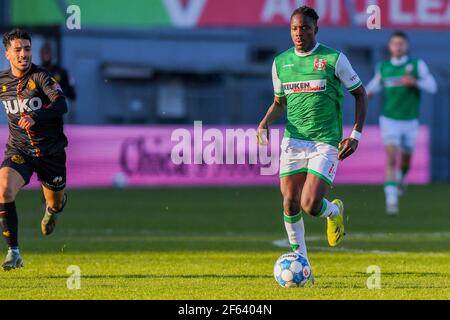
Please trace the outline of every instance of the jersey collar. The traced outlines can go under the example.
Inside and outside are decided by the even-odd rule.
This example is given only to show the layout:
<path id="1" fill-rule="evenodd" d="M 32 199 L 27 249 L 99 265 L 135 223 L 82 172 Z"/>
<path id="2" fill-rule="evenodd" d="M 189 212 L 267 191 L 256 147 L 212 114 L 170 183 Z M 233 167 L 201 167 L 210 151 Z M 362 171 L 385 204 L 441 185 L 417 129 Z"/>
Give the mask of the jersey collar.
<path id="1" fill-rule="evenodd" d="M 9 76 L 13 78 L 13 79 L 17 79 L 18 80 L 22 79 L 28 75 L 28 74 L 32 72 L 32 70 L 37 66 L 33 63 L 32 62 L 31 66 L 27 72 L 20 78 L 17 77 L 13 75 L 12 70 L 10 67 L 8 71 Z"/>
<path id="2" fill-rule="evenodd" d="M 404 64 L 408 61 L 408 56 L 406 55 L 403 56 L 399 58 L 394 58 L 393 56 L 390 60 L 392 65 L 397 66 Z"/>
<path id="3" fill-rule="evenodd" d="M 312 54 L 319 46 L 320 44 L 321 43 L 317 42 L 313 49 L 312 49 L 308 52 L 304 52 L 306 53 L 298 52 L 294 47 L 295 54 L 300 57 L 310 56 L 308 55 Z"/>

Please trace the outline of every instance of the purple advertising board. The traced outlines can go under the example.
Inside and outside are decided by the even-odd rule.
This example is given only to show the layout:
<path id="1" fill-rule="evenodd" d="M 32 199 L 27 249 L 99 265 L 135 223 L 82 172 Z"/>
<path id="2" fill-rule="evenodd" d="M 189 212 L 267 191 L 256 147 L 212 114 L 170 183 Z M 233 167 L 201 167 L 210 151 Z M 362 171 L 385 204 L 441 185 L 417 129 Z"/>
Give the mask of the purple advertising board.
<path id="1" fill-rule="evenodd" d="M 203 126 L 201 131 L 194 129 L 194 125 L 186 125 L 182 127 L 170 126 L 80 126 L 69 125 L 64 128 L 69 140 L 67 151 L 68 187 L 73 188 L 123 186 L 201 186 L 278 185 L 278 160 L 279 146 L 283 133 L 283 128 L 279 126 L 272 128 L 270 145 L 275 146 L 263 162 L 255 142 L 254 127 L 248 126 L 223 126 L 213 127 Z M 355 154 L 339 164 L 335 184 L 380 184 L 384 182 L 384 171 L 386 160 L 378 126 L 366 126 L 359 148 Z M 429 182 L 429 133 L 426 127 L 421 126 L 408 183 L 423 184 Z M 0 126 L 0 152 L 3 153 L 8 133 L 7 126 Z M 34 176 L 29 186 L 33 188 L 39 185 Z M 352 128 L 345 127 L 344 133 L 348 134 Z"/>

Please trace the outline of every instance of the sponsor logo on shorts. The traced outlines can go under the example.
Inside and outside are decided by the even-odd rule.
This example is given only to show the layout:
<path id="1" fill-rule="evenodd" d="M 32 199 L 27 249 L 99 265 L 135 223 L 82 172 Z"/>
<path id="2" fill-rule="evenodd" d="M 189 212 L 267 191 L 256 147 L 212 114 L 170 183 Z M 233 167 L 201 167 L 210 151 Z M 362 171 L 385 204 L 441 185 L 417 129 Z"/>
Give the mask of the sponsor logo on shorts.
<path id="1" fill-rule="evenodd" d="M 285 94 L 305 93 L 320 92 L 325 91 L 327 87 L 327 82 L 326 78 L 321 80 L 300 81 L 298 82 L 291 82 L 283 84 L 283 86 Z"/>
<path id="2" fill-rule="evenodd" d="M 2 86 L 2 91 L 3 93 L 7 91 L 7 86 L 5 85 Z"/>
<path id="3" fill-rule="evenodd" d="M 328 175 L 331 179 L 335 174 L 336 170 L 336 167 L 334 163 L 333 163 L 330 168 L 328 174 Z"/>
<path id="4" fill-rule="evenodd" d="M 25 163 L 25 159 L 20 155 L 14 155 L 11 157 L 11 161 L 17 164 L 23 164 Z"/>
<path id="5" fill-rule="evenodd" d="M 45 181 L 45 185 L 51 188 L 61 188 L 65 186 L 65 181 L 64 183 L 63 178 L 62 176 L 58 176 L 54 178 L 53 178 L 51 182 L 49 181 Z"/>
<path id="6" fill-rule="evenodd" d="M 9 231 L 6 231 L 2 232 L 2 235 L 7 238 L 11 237 L 10 236 L 10 232 Z"/>
<path id="7" fill-rule="evenodd" d="M 56 177 L 53 179 L 53 183 L 56 185 L 58 185 L 62 183 L 63 179 L 61 176 L 57 176 L 59 177 Z"/>

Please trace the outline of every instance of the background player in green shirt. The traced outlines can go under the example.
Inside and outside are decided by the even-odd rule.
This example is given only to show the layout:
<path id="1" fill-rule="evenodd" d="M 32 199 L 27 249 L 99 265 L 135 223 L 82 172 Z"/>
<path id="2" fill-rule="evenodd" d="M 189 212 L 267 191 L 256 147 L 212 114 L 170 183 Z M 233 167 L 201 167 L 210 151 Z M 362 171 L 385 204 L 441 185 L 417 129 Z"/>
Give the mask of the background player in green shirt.
<path id="1" fill-rule="evenodd" d="M 344 236 L 343 202 L 337 199 L 331 202 L 324 198 L 329 190 L 334 178 L 339 161 L 351 155 L 357 148 L 363 127 L 367 108 L 367 98 L 365 90 L 358 76 L 354 71 L 345 55 L 336 50 L 326 47 L 316 41 L 318 15 L 311 7 L 303 6 L 293 12 L 290 25 L 292 39 L 294 46 L 275 58 L 272 73 L 275 95 L 274 101 L 258 128 L 258 141 L 262 144 L 267 143 L 269 125 L 287 111 L 287 122 L 284 139 L 281 146 L 280 167 L 280 181 L 283 198 L 284 220 L 292 250 L 306 257 L 307 253 L 304 236 L 304 226 L 302 217 L 304 213 L 321 218 L 327 218 L 327 235 L 330 246 L 337 246 Z M 356 104 L 356 121 L 351 137 L 342 140 L 342 105 L 343 93 L 341 87 L 342 82 L 355 98 Z"/>
<path id="2" fill-rule="evenodd" d="M 398 211 L 398 196 L 404 193 L 405 185 L 405 178 L 410 168 L 411 158 L 414 149 L 419 126 L 418 120 L 419 116 L 421 89 L 430 93 L 435 93 L 437 89 L 436 83 L 424 61 L 408 57 L 408 40 L 406 34 L 400 31 L 396 31 L 391 35 L 388 46 L 391 58 L 381 63 L 376 67 L 375 76 L 367 87 L 369 97 L 378 91 L 383 91 L 383 102 L 382 113 L 380 117 L 380 126 L 388 160 L 385 177 L 385 184 L 386 210 L 389 215 L 396 215 Z M 397 171 L 397 159 L 400 153 L 400 169 Z"/>

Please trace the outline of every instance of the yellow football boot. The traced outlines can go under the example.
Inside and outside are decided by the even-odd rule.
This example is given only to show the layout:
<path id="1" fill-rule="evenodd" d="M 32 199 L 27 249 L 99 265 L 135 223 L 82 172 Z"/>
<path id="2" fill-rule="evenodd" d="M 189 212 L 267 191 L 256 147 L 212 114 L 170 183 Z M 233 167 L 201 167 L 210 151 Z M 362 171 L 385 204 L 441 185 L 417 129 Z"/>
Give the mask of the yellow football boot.
<path id="1" fill-rule="evenodd" d="M 345 234 L 344 231 L 344 205 L 342 201 L 338 199 L 336 199 L 331 202 L 339 207 L 339 214 L 332 218 L 327 218 L 327 235 L 329 246 L 333 247 L 337 246 L 342 240 Z"/>

